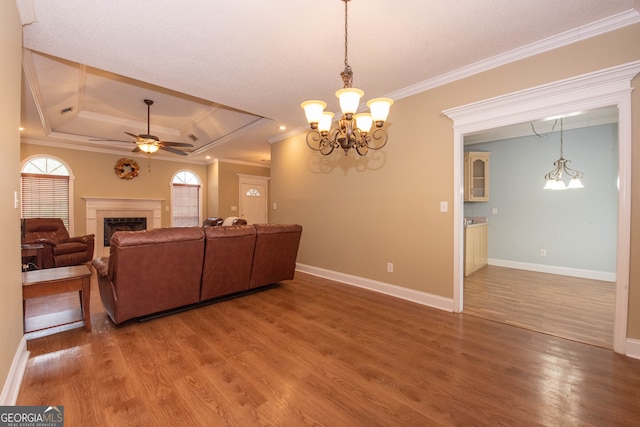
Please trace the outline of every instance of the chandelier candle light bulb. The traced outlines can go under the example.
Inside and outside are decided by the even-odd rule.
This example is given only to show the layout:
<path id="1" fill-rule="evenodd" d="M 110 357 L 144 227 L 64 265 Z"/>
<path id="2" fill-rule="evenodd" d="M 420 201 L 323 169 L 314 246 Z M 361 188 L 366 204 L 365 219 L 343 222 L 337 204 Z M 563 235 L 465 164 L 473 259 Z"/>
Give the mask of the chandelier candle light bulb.
<path id="1" fill-rule="evenodd" d="M 339 101 L 342 113 L 346 116 L 350 115 L 355 114 L 359 105 L 361 96 L 364 96 L 364 91 L 354 88 L 345 88 L 338 90 L 335 94 Z"/>
<path id="2" fill-rule="evenodd" d="M 323 111 L 326 107 L 326 103 L 322 101 L 316 100 L 310 100 L 302 103 L 301 106 L 304 109 L 307 120 L 313 129 L 315 129 L 320 121 L 323 115 Z M 314 128 L 314 123 L 316 127 Z"/>
<path id="3" fill-rule="evenodd" d="M 307 134 L 306 139 L 308 146 L 324 155 L 330 155 L 335 148 L 342 148 L 347 156 L 350 149 L 354 148 L 357 153 L 362 156 L 366 155 L 369 149 L 378 150 L 385 146 L 389 136 L 383 128 L 384 124 L 387 119 L 393 100 L 386 98 L 377 98 L 370 100 L 367 104 L 371 113 L 356 114 L 360 103 L 360 99 L 364 96 L 364 91 L 352 87 L 353 73 L 348 63 L 348 4 L 349 0 L 342 0 L 345 4 L 345 46 L 344 71 L 340 73 L 343 81 L 343 88 L 334 93 L 339 100 L 342 115 L 337 128 L 331 129 L 334 114 L 330 112 L 324 112 L 325 102 L 317 100 L 304 101 L 301 105 L 311 129 Z M 371 132 L 374 121 L 376 128 Z"/>
<path id="4" fill-rule="evenodd" d="M 334 113 L 330 112 L 323 112 L 320 120 L 318 125 L 318 129 L 321 133 L 323 132 L 327 133 L 331 130 L 332 120 L 333 122 Z"/>

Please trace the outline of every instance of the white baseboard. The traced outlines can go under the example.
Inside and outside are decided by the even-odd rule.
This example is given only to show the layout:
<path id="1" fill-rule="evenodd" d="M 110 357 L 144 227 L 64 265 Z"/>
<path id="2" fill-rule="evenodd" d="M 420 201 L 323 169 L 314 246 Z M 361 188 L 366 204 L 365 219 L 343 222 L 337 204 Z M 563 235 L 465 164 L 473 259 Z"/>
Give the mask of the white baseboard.
<path id="1" fill-rule="evenodd" d="M 23 336 L 16 351 L 14 358 L 0 397 L 0 406 L 14 406 L 16 402 L 21 383 L 27 364 L 29 356 L 29 352 L 27 350 L 27 339 Z"/>
<path id="2" fill-rule="evenodd" d="M 640 340 L 637 339 L 627 338 L 626 345 L 626 356 L 637 359 L 640 359 Z"/>
<path id="3" fill-rule="evenodd" d="M 303 264 L 297 263 L 296 269 L 302 272 L 370 290 L 388 295 L 449 312 L 453 312 L 453 299 L 439 296 L 373 280 L 347 274 L 324 269 Z"/>
<path id="4" fill-rule="evenodd" d="M 505 260 L 493 259 L 489 259 L 487 264 L 494 266 L 504 267 L 530 271 L 540 272 L 561 275 L 612 282 L 616 282 L 616 273 L 578 269 L 555 266 L 539 264 L 527 263 Z"/>

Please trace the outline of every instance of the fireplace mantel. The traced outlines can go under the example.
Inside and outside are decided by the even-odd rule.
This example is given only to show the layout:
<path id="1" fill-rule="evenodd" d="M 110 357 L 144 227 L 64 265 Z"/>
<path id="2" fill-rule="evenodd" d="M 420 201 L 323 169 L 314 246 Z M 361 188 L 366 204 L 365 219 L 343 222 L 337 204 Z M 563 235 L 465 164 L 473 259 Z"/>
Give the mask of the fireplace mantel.
<path id="1" fill-rule="evenodd" d="M 90 197 L 82 196 L 86 203 L 86 234 L 96 234 L 95 245 L 96 245 L 94 253 L 96 257 L 109 256 L 109 248 L 104 247 L 101 236 L 104 234 L 103 221 L 104 217 L 139 217 L 143 216 L 147 218 L 147 228 L 161 228 L 161 207 L 164 199 L 101 197 Z"/>

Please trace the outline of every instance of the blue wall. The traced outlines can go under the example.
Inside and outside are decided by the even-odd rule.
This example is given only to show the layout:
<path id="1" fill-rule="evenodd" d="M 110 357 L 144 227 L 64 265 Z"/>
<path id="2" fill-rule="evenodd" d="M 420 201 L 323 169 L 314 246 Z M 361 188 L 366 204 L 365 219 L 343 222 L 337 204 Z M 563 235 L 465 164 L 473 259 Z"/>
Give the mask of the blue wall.
<path id="1" fill-rule="evenodd" d="M 612 273 L 616 271 L 618 146 L 617 123 L 564 131 L 564 158 L 572 161 L 569 166 L 584 173 L 583 183 L 586 188 L 560 191 L 543 190 L 545 174 L 554 168 L 553 162 L 560 157 L 560 136 L 558 131 L 541 142 L 535 135 L 465 146 L 465 151 L 490 151 L 490 202 L 464 203 L 465 217 L 487 217 L 489 221 L 488 236 L 488 254 L 490 259 Z M 546 249 L 547 257 L 541 257 L 539 249 Z M 491 214 L 496 207 L 497 215 Z"/>

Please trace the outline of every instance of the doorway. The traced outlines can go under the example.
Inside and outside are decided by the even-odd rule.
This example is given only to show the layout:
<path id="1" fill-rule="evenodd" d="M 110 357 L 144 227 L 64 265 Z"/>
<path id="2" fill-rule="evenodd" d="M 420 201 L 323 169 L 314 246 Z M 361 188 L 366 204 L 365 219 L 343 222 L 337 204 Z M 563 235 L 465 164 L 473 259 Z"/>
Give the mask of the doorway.
<path id="1" fill-rule="evenodd" d="M 545 116 L 562 114 L 568 111 L 578 111 L 610 106 L 617 106 L 619 113 L 619 159 L 618 221 L 616 270 L 616 294 L 613 348 L 616 352 L 626 354 L 627 340 L 628 286 L 629 282 L 631 201 L 630 197 L 631 175 L 631 81 L 640 71 L 640 61 L 626 64 L 506 95 L 443 111 L 454 123 L 454 281 L 453 285 L 454 311 L 463 312 L 463 300 L 463 203 L 462 199 L 463 143 L 466 134 L 532 120 Z"/>
<path id="2" fill-rule="evenodd" d="M 268 222 L 267 210 L 268 206 L 268 185 L 269 177 L 246 175 L 239 175 L 239 187 L 240 193 L 239 197 L 240 211 L 240 217 L 246 220 L 248 224 L 262 224 Z"/>
<path id="3" fill-rule="evenodd" d="M 553 335 L 612 349 L 615 289 L 617 207 L 618 109 L 609 107 L 535 121 L 465 135 L 465 151 L 491 153 L 490 173 L 485 179 L 491 183 L 490 198 L 464 202 L 464 218 L 481 222 L 488 237 L 484 242 L 484 265 L 488 260 L 489 266 L 471 275 L 466 270 L 463 299 L 465 303 L 464 312 Z M 584 187 L 557 191 L 545 189 L 544 173 L 551 169 L 560 152 L 561 139 L 564 143 L 563 157 L 574 171 L 583 171 Z M 467 246 L 477 229 L 472 225 L 465 227 Z M 565 170 L 561 182 L 569 182 Z M 469 249 L 467 249 L 467 266 L 469 266 Z"/>

